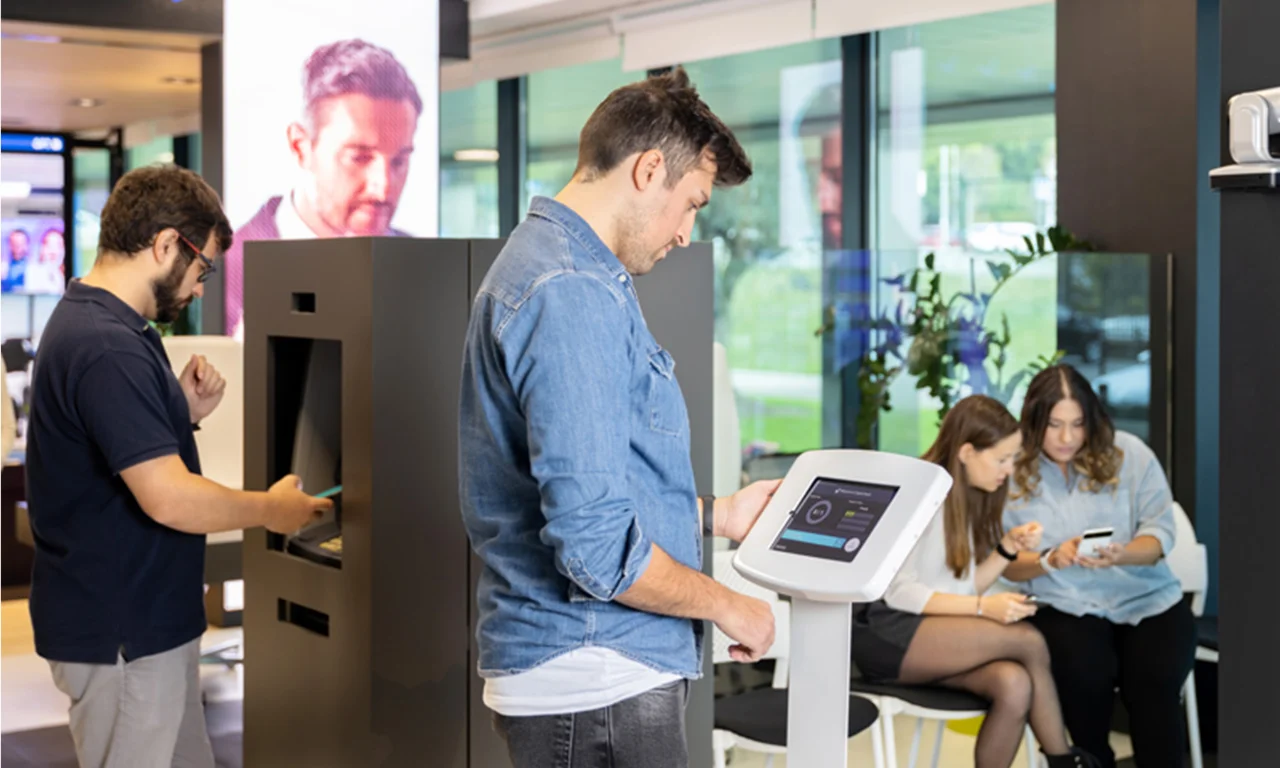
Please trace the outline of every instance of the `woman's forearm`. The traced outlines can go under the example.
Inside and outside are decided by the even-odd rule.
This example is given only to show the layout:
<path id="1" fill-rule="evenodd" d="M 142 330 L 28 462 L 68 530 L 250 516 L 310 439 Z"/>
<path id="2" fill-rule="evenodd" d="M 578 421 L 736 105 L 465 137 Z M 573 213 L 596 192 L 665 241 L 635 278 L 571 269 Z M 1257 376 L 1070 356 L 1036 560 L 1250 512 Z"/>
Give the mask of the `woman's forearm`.
<path id="1" fill-rule="evenodd" d="M 1152 536 L 1144 535 L 1135 538 L 1124 548 L 1116 562 L 1117 565 L 1148 566 L 1156 564 L 1164 555 L 1163 548 L 1159 540 Z"/>
<path id="2" fill-rule="evenodd" d="M 1004 570 L 1003 575 L 1007 580 L 1018 582 L 1028 581 L 1046 574 L 1045 570 L 1041 567 L 1038 554 L 1034 552 L 1024 551 L 1019 553 L 1017 559 Z"/>
<path id="3" fill-rule="evenodd" d="M 921 614 L 939 616 L 978 616 L 981 597 L 977 595 L 961 595 L 945 593 L 935 593 L 927 602 Z"/>
<path id="4" fill-rule="evenodd" d="M 976 568 L 975 577 L 975 586 L 978 593 L 983 594 L 1004 574 L 1011 563 L 997 552 L 993 552 Z"/>

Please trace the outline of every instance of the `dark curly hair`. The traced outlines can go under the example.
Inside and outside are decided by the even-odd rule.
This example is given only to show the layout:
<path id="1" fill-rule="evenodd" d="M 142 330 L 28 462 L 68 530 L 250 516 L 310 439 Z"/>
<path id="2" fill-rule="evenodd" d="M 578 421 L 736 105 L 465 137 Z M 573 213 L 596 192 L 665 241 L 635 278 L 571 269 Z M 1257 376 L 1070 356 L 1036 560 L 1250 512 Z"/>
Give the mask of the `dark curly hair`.
<path id="1" fill-rule="evenodd" d="M 124 175 L 111 192 L 101 213 L 98 251 L 130 256 L 151 246 L 158 234 L 165 229 L 175 229 L 195 246 L 203 249 L 211 237 L 216 238 L 219 252 L 225 252 L 232 244 L 232 231 L 217 194 L 200 176 L 189 170 L 170 164 L 157 164 L 136 169 Z"/>
<path id="2" fill-rule="evenodd" d="M 752 176 L 751 162 L 732 132 L 701 99 L 683 67 L 678 66 L 669 71 L 617 89 L 598 106 L 580 134 L 578 166 L 574 174 L 589 182 L 613 170 L 629 156 L 655 149 L 660 150 L 669 169 L 667 184 L 673 186 L 700 161 L 704 152 L 711 153 L 716 165 L 716 186 L 728 187 L 740 185 Z"/>

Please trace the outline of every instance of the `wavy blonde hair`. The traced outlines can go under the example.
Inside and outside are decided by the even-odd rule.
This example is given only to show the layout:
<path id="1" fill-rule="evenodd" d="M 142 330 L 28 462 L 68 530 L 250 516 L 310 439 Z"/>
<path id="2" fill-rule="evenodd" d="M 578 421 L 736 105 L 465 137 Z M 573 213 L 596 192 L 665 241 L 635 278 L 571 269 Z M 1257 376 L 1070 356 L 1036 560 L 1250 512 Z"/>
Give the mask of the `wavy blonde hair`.
<path id="1" fill-rule="evenodd" d="M 1040 372 L 1030 383 L 1022 409 L 1021 422 L 1024 448 L 1015 465 L 1013 499 L 1028 498 L 1037 495 L 1040 478 L 1040 460 L 1044 438 L 1053 408 L 1062 400 L 1073 400 L 1081 407 L 1085 422 L 1085 444 L 1072 460 L 1072 467 L 1082 476 L 1081 489 L 1094 493 L 1118 487 L 1120 470 L 1124 457 L 1123 451 L 1115 445 L 1115 427 L 1089 382 L 1073 366 L 1055 365 Z"/>

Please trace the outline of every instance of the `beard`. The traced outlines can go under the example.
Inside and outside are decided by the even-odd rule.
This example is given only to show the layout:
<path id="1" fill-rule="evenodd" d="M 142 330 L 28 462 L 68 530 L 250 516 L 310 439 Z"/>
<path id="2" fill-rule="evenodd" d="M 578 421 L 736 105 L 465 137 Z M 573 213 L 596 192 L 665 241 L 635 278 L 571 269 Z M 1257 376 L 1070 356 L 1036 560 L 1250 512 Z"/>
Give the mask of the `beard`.
<path id="1" fill-rule="evenodd" d="M 152 290 L 156 308 L 155 322 L 162 324 L 167 324 L 175 321 L 183 309 L 191 303 L 191 298 L 179 299 L 179 293 L 188 267 L 181 259 L 177 259 L 169 273 L 165 277 L 152 280 Z"/>
<path id="2" fill-rule="evenodd" d="M 660 214 L 660 209 L 652 210 L 636 210 L 618 222 L 618 257 L 631 275 L 638 276 L 647 274 L 660 260 L 668 243 L 655 250 L 648 244 L 651 238 L 647 237 L 647 231 L 651 226 L 654 219 Z"/>

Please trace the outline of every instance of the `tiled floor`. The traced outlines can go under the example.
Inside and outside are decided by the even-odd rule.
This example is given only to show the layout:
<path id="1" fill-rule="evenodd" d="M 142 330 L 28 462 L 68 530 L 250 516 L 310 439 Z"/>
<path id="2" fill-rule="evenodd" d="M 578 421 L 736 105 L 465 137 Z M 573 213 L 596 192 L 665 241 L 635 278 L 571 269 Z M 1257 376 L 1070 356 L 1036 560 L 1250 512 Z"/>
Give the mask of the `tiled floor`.
<path id="1" fill-rule="evenodd" d="M 0 602 L 0 733 L 32 732 L 67 725 L 67 701 L 54 685 L 46 662 L 35 655 L 26 601 Z M 219 712 L 221 726 L 211 720 L 211 733 L 215 728 L 226 736 L 223 746 L 233 751 L 238 750 L 238 740 L 228 730 L 233 729 L 239 716 L 238 702 L 243 698 L 243 668 L 230 669 L 217 665 L 204 665 L 201 669 L 202 686 L 208 701 L 229 705 L 210 709 Z M 948 729 L 944 731 L 940 768 L 956 768 L 973 765 L 974 738 Z M 906 765 L 916 722 L 908 717 L 895 720 L 898 756 L 901 763 Z M 871 740 L 867 732 L 850 741 L 850 765 L 872 765 Z M 766 756 L 737 750 L 731 755 L 733 768 L 764 768 Z M 51 750 L 64 750 L 70 736 L 59 730 L 44 730 L 34 743 L 48 743 Z M 243 635 L 240 629 L 210 629 L 202 641 L 205 648 Z M 922 764 L 926 764 L 933 747 L 937 724 L 927 723 L 922 741 Z M 1118 755 L 1127 755 L 1132 752 L 1126 738 L 1116 735 L 1114 740 Z M 1019 753 L 1015 766 L 1028 766 L 1024 750 Z M 777 768 L 786 766 L 785 756 L 777 756 L 772 764 Z M 234 761 L 220 760 L 220 765 L 239 765 Z"/>

